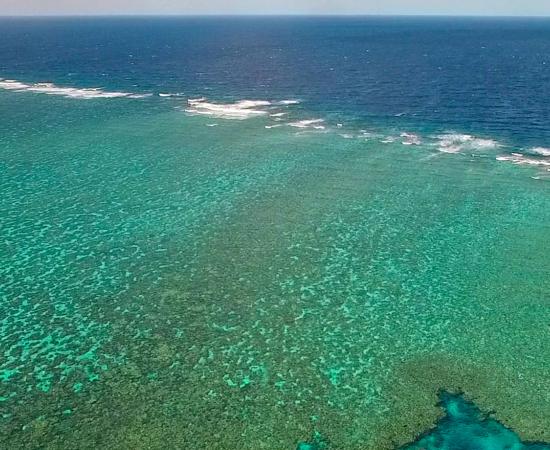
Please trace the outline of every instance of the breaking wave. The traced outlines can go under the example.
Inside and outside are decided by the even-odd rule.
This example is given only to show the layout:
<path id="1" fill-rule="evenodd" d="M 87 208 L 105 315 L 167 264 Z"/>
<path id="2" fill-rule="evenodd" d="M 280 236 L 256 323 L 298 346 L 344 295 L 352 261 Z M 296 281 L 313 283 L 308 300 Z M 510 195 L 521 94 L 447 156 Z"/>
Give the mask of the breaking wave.
<path id="1" fill-rule="evenodd" d="M 546 157 L 550 157 L 550 148 L 539 147 L 535 147 L 530 149 L 529 152 L 538 156 Z"/>
<path id="2" fill-rule="evenodd" d="M 63 87 L 58 86 L 52 83 L 32 83 L 30 84 L 15 80 L 5 79 L 0 79 L 0 89 L 8 90 L 16 92 L 29 92 L 52 95 L 62 96 L 68 98 L 83 99 L 87 99 L 138 98 L 143 98 L 148 97 L 152 94 L 139 94 L 123 92 L 109 91 L 102 90 L 101 88 L 85 88 Z"/>
<path id="3" fill-rule="evenodd" d="M 310 119 L 306 120 L 302 120 L 294 122 L 288 123 L 289 126 L 296 128 L 306 129 L 309 128 L 320 130 L 324 130 L 325 126 L 320 124 L 324 123 L 324 119 Z"/>
<path id="4" fill-rule="evenodd" d="M 264 107 L 272 105 L 267 101 L 263 101 L 243 100 L 235 103 L 227 104 L 220 104 L 207 102 L 205 98 L 200 98 L 196 99 L 188 99 L 188 106 L 185 110 L 188 114 L 203 115 L 226 119 L 246 119 L 252 117 L 259 116 L 268 114 Z"/>
<path id="5" fill-rule="evenodd" d="M 399 135 L 402 139 L 401 143 L 404 145 L 420 145 L 423 143 L 422 142 L 421 138 L 417 135 L 412 133 L 404 132 Z"/>
<path id="6" fill-rule="evenodd" d="M 164 98 L 166 98 L 181 97 L 185 95 L 182 93 L 158 93 L 158 96 Z"/>
<path id="7" fill-rule="evenodd" d="M 286 126 L 306 131 L 323 130 L 330 131 L 324 118 L 306 119 L 295 118 L 289 108 L 300 103 L 300 100 L 293 99 L 273 101 L 263 100 L 241 100 L 231 103 L 217 103 L 209 101 L 204 97 L 187 100 L 185 111 L 189 114 L 221 119 L 232 119 L 241 120 L 257 117 L 266 117 L 269 122 L 264 125 L 265 129 L 272 129 Z M 340 136 L 347 139 L 364 139 L 376 138 L 381 144 L 400 144 L 408 146 L 424 146 L 435 148 L 440 152 L 450 154 L 467 152 L 473 154 L 477 152 L 486 154 L 490 151 L 509 147 L 492 139 L 478 137 L 468 134 L 452 132 L 429 136 L 422 136 L 409 132 L 398 132 L 394 134 L 376 133 L 360 130 L 359 134 L 354 130 L 347 130 L 342 123 L 336 123 L 334 131 L 338 130 Z M 136 93 L 105 90 L 101 88 L 86 88 L 64 87 L 49 83 L 27 83 L 17 80 L 0 78 L 0 89 L 16 92 L 28 92 L 77 99 L 104 99 L 123 98 L 140 99 L 154 95 L 149 93 Z M 521 149 L 522 153 L 514 152 L 495 155 L 496 160 L 521 165 L 535 166 L 550 171 L 550 147 L 533 147 Z M 164 98 L 183 97 L 183 93 L 173 93 L 159 92 L 158 97 Z M 218 123 L 210 123 L 206 125 L 213 128 Z"/>
<path id="8" fill-rule="evenodd" d="M 202 115 L 225 119 L 233 119 L 242 120 L 265 115 L 271 114 L 272 117 L 281 117 L 284 113 L 275 111 L 281 107 L 291 106 L 300 102 L 297 100 L 285 100 L 273 103 L 266 100 L 242 100 L 232 103 L 220 103 L 208 102 L 206 98 L 203 97 L 195 99 L 188 99 L 188 107 L 184 110 L 188 113 L 194 115 Z"/>
<path id="9" fill-rule="evenodd" d="M 480 138 L 467 134 L 449 133 L 436 136 L 435 137 L 438 141 L 436 145 L 439 151 L 446 153 L 459 153 L 463 151 L 477 151 L 497 148 L 501 146 L 499 143 L 493 140 Z"/>
<path id="10" fill-rule="evenodd" d="M 506 161 L 511 162 L 515 164 L 522 165 L 529 165 L 550 167 L 550 160 L 543 159 L 539 159 L 526 156 L 520 153 L 512 153 L 509 155 L 501 155 L 496 157 L 496 160 L 501 161 Z"/>

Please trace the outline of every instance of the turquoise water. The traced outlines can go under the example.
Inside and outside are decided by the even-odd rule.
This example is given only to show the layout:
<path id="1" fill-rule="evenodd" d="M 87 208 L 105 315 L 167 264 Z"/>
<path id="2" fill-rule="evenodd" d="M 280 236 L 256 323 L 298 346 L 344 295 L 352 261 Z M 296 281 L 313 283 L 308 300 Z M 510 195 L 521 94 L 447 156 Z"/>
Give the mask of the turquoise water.
<path id="1" fill-rule="evenodd" d="M 445 411 L 445 415 L 433 428 L 422 435 L 415 443 L 402 447 L 403 450 L 499 450 L 507 449 L 512 450 L 544 450 L 550 448 L 546 443 L 523 443 L 515 433 L 493 419 L 482 414 L 478 408 L 473 404 L 464 400 L 460 395 L 453 395 L 444 391 L 440 395 L 440 405 Z M 317 450 L 330 449 L 331 445 L 320 433 L 315 431 L 310 441 L 298 443 L 297 450 Z"/>
<path id="2" fill-rule="evenodd" d="M 469 155 L 441 153 L 431 147 L 379 142 L 384 139 L 343 138 L 337 131 L 264 128 L 266 119 L 230 120 L 191 116 L 171 105 L 162 109 L 151 100 L 82 100 L 11 91 L 1 95 L 17 109 L 35 111 L 20 121 L 13 136 L 3 132 L 2 219 L 3 252 L 2 277 L 2 421 L 4 445 L 28 449 L 35 442 L 61 447 L 101 445 L 118 448 L 161 448 L 165 441 L 190 448 L 292 448 L 317 431 L 337 448 L 393 448 L 429 428 L 440 413 L 436 406 L 438 389 L 463 389 L 482 406 L 530 440 L 548 440 L 548 393 L 547 252 L 549 202 L 547 182 L 536 178 L 537 169 Z"/>
<path id="3" fill-rule="evenodd" d="M 432 122 L 429 117 L 370 121 L 332 105 L 324 110 L 293 94 L 271 97 L 255 92 L 231 99 L 204 88 L 205 100 L 188 101 L 191 95 L 122 83 L 63 83 L 63 76 L 52 85 L 35 85 L 41 75 L 25 76 L 18 62 L 0 84 L 0 448 L 82 448 L 283 449 L 526 448 L 529 442 L 550 442 L 549 252 L 550 225 L 549 161 L 542 132 L 537 142 L 526 120 L 510 131 L 516 139 Z M 463 393 L 470 404 L 451 394 L 438 398 L 440 392 Z M 91 86 L 105 86 L 99 91 L 80 91 Z M 255 99 L 255 104 L 234 104 L 243 99 Z"/>
<path id="4" fill-rule="evenodd" d="M 446 415 L 438 424 L 436 428 L 414 444 L 403 448 L 413 450 L 460 449 L 493 450 L 509 449 L 514 450 L 540 450 L 549 449 L 548 445 L 540 443 L 524 443 L 510 430 L 506 428 L 493 419 L 484 417 L 476 407 L 458 396 L 453 396 L 446 393 L 441 396 L 441 402 L 446 411 Z"/>

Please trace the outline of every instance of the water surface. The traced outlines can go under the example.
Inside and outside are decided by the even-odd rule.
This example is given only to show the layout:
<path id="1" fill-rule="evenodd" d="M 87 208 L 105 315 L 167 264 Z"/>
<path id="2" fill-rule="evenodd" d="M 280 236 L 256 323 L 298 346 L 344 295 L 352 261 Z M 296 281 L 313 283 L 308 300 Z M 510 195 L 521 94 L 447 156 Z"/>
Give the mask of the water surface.
<path id="1" fill-rule="evenodd" d="M 302 445 L 330 445 L 330 449 L 436 448 L 451 433 L 467 436 L 488 413 L 504 430 L 491 449 L 550 440 L 549 252 L 550 223 L 549 20 L 384 19 L 156 19 L 2 19 L 0 51 L 0 301 L 0 446 L 11 448 L 77 448 L 294 449 Z M 452 396 L 438 404 L 440 391 L 462 392 L 479 407 L 466 422 L 456 419 L 461 403 Z M 468 439 L 460 448 L 486 448 Z M 423 435 L 439 423 L 443 430 Z"/>

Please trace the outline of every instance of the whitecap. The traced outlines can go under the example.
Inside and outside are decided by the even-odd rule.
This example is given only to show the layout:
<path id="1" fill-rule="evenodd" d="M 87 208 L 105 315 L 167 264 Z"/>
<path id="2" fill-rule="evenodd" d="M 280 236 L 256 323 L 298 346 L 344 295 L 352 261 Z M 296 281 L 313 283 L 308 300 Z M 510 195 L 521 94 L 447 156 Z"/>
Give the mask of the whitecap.
<path id="1" fill-rule="evenodd" d="M 28 85 L 23 83 L 16 80 L 6 79 L 0 79 L 0 88 L 8 90 L 24 90 L 31 86 Z"/>
<path id="2" fill-rule="evenodd" d="M 536 147 L 530 149 L 529 152 L 540 156 L 546 157 L 550 157 L 550 148 Z"/>
<path id="3" fill-rule="evenodd" d="M 528 165 L 543 166 L 550 167 L 550 161 L 543 159 L 539 159 L 527 157 L 520 153 L 512 153 L 509 155 L 501 155 L 496 157 L 496 161 L 502 161 L 511 162 L 518 165 Z"/>
<path id="4" fill-rule="evenodd" d="M 243 100 L 233 103 L 217 103 L 207 102 L 205 98 L 199 98 L 197 99 L 188 99 L 188 106 L 185 110 L 187 113 L 195 115 L 203 115 L 226 119 L 235 119 L 240 120 L 247 119 L 252 117 L 266 115 L 267 113 L 265 107 L 271 106 L 271 102 L 262 100 Z"/>
<path id="5" fill-rule="evenodd" d="M 404 132 L 400 134 L 400 137 L 403 138 L 402 143 L 404 145 L 420 145 L 422 141 L 418 135 L 411 133 Z"/>
<path id="6" fill-rule="evenodd" d="M 300 100 L 292 99 L 288 99 L 290 100 L 284 100 L 277 102 L 278 105 L 282 105 L 287 106 L 299 104 L 301 103 Z"/>
<path id="7" fill-rule="evenodd" d="M 58 86 L 52 83 L 35 83 L 29 84 L 14 80 L 0 79 L 0 89 L 11 90 L 17 92 L 28 92 L 39 93 L 49 95 L 56 95 L 68 98 L 86 99 L 111 98 L 119 98 L 123 97 L 130 98 L 144 98 L 152 94 L 138 94 L 123 92 L 115 92 L 105 91 L 100 88 L 85 88 L 63 87 Z"/>
<path id="8" fill-rule="evenodd" d="M 434 145 L 437 145 L 439 151 L 446 153 L 458 153 L 464 151 L 471 151 L 493 149 L 497 148 L 501 146 L 498 142 L 490 139 L 479 138 L 468 134 L 450 133 L 434 136 L 439 141 Z"/>
<path id="9" fill-rule="evenodd" d="M 279 101 L 257 100 L 241 100 L 231 103 L 217 103 L 208 101 L 205 97 L 188 99 L 188 105 L 185 111 L 190 114 L 195 115 L 203 115 L 226 119 L 237 119 L 241 120 L 259 116 L 269 115 L 276 121 L 280 121 L 282 117 L 288 113 L 281 110 L 286 107 L 300 103 L 300 100 L 283 100 Z"/>
<path id="10" fill-rule="evenodd" d="M 303 120 L 295 122 L 288 123 L 288 125 L 292 127 L 305 129 L 310 128 L 321 130 L 325 129 L 325 126 L 319 124 L 324 123 L 324 119 L 310 119 L 308 120 Z"/>
<path id="11" fill-rule="evenodd" d="M 138 99 L 148 98 L 153 96 L 153 94 L 151 93 L 146 93 L 144 94 L 133 94 L 127 95 L 127 98 Z"/>
<path id="12" fill-rule="evenodd" d="M 164 98 L 176 97 L 180 97 L 184 95 L 183 93 L 159 93 L 158 96 Z"/>
<path id="13" fill-rule="evenodd" d="M 361 137 L 368 140 L 368 139 L 372 139 L 380 137 L 380 135 L 376 133 L 367 131 L 365 130 L 361 130 Z"/>

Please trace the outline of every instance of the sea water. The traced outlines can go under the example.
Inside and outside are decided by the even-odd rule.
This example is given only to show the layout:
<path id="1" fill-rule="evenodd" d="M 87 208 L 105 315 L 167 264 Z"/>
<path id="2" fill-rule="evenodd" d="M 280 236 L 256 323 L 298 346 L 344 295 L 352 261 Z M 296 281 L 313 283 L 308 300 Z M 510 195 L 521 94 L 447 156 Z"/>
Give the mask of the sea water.
<path id="1" fill-rule="evenodd" d="M 0 20 L 0 427 L 1 448 L 363 449 L 424 448 L 529 448 L 550 441 L 550 262 L 548 241 L 550 237 L 550 21 L 541 19 L 273 18 L 9 19 Z"/>

